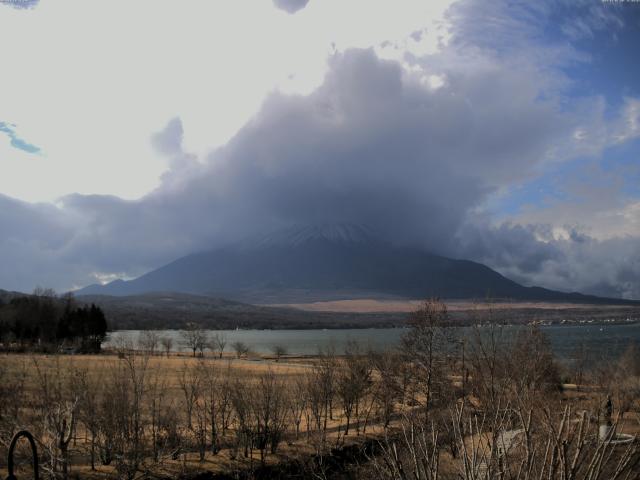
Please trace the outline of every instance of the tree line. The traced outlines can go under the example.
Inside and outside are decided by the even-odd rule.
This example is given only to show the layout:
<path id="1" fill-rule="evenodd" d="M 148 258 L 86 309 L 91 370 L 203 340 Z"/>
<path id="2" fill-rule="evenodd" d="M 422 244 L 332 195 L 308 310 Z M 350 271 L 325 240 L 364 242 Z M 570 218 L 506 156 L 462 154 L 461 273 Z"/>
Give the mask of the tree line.
<path id="1" fill-rule="evenodd" d="M 32 295 L 16 296 L 5 302 L 0 302 L 0 342 L 4 350 L 21 351 L 59 351 L 62 347 L 78 353 L 92 353 L 99 352 L 107 334 L 108 326 L 105 315 L 101 308 L 95 305 L 78 305 L 72 294 L 58 297 L 53 290 L 37 288 Z"/>
<path id="2" fill-rule="evenodd" d="M 220 332 L 212 333 L 204 329 L 198 324 L 189 322 L 185 324 L 185 329 L 180 331 L 180 338 L 179 345 L 192 352 L 192 357 L 204 357 L 207 351 L 221 359 L 228 346 L 233 351 L 236 358 L 246 358 L 252 353 L 249 345 L 239 340 L 229 344 L 226 336 Z M 138 335 L 136 343 L 137 350 L 150 355 L 162 353 L 168 357 L 174 349 L 174 339 L 170 336 L 162 336 L 157 331 L 143 330 Z M 288 354 L 288 350 L 284 344 L 275 344 L 270 348 L 274 358 L 277 362 L 284 356 Z M 117 349 L 129 348 L 133 346 L 126 338 L 121 337 L 115 341 Z"/>

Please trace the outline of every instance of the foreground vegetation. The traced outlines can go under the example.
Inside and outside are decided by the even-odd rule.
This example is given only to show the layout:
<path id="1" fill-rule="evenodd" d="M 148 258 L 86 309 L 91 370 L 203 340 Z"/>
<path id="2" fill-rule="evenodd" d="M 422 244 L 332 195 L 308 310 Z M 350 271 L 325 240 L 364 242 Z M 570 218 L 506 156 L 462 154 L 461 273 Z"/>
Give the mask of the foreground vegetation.
<path id="1" fill-rule="evenodd" d="M 444 305 L 432 300 L 410 316 L 411 327 L 400 352 L 373 353 L 351 343 L 344 356 L 322 351 L 316 358 L 297 361 L 277 353 L 273 359 L 248 360 L 215 353 L 207 357 L 196 347 L 190 356 L 173 355 L 170 347 L 158 352 L 150 338 L 141 338 L 142 351 L 124 343 L 110 354 L 88 356 L 6 355 L 0 364 L 0 434 L 2 461 L 12 434 L 23 427 L 35 433 L 41 452 L 43 473 L 51 478 L 88 477 L 104 478 L 179 477 L 200 471 L 235 472 L 248 478 L 266 471 L 271 476 L 284 464 L 301 478 L 331 478 L 347 473 L 352 478 L 423 479 L 556 479 L 639 478 L 640 453 L 636 439 L 621 446 L 611 442 L 616 431 L 635 435 L 640 426 L 637 401 L 640 390 L 640 359 L 633 348 L 614 362 L 587 362 L 584 352 L 577 351 L 571 367 L 563 370 L 554 361 L 546 337 L 536 328 L 523 329 L 516 338 L 509 338 L 485 309 L 487 327 L 477 329 L 471 338 L 457 338 Z M 347 448 L 356 452 L 351 466 L 331 460 Z M 608 434 L 599 438 L 598 427 L 612 423 Z M 610 398 L 614 410 L 610 415 L 606 398 Z"/>

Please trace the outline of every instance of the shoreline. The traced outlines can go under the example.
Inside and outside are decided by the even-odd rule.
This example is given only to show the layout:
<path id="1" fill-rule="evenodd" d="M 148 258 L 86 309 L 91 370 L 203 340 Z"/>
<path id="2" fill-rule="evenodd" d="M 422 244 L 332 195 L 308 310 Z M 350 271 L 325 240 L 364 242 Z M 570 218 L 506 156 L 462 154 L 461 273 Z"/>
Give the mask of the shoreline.
<path id="1" fill-rule="evenodd" d="M 636 325 L 640 324 L 640 318 L 636 319 L 607 321 L 606 320 L 582 321 L 536 322 L 523 323 L 511 322 L 489 322 L 478 324 L 469 323 L 449 325 L 445 328 L 470 328 L 477 327 L 484 328 L 488 326 L 497 324 L 504 327 L 524 327 L 528 326 L 551 327 L 573 327 L 606 326 Z M 345 326 L 331 326 L 320 328 L 313 326 L 305 329 L 303 325 L 298 328 L 257 328 L 246 327 L 231 329 L 220 329 L 205 327 L 201 329 L 205 331 L 222 332 L 235 332 L 262 331 L 271 332 L 294 331 L 308 332 L 309 331 L 337 331 L 360 330 L 394 330 L 398 329 L 409 330 L 410 326 L 402 325 L 377 326 L 365 325 L 361 326 L 347 325 Z M 177 331 L 175 332 L 186 331 L 183 328 L 118 328 L 107 333 L 134 331 Z"/>

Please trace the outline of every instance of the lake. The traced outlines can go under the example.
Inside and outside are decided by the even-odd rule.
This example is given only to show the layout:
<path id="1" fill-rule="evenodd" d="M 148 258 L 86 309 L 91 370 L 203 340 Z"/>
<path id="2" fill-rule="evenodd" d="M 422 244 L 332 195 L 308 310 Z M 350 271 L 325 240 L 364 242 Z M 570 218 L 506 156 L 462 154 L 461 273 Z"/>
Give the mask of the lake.
<path id="1" fill-rule="evenodd" d="M 209 330 L 209 335 L 221 334 L 227 338 L 227 351 L 232 351 L 231 343 L 238 341 L 244 342 L 252 351 L 262 354 L 271 353 L 273 347 L 277 345 L 285 346 L 289 354 L 300 355 L 314 355 L 320 350 L 333 346 L 338 353 L 342 353 L 347 342 L 352 340 L 357 342 L 366 349 L 384 350 L 399 347 L 402 335 L 408 330 L 403 328 L 388 328 L 386 329 L 343 329 L 321 330 Z M 576 325 L 566 326 L 562 325 L 542 326 L 541 328 L 549 337 L 554 353 L 561 359 L 569 360 L 577 348 L 583 345 L 593 358 L 618 356 L 630 344 L 640 345 L 640 324 Z M 136 343 L 140 330 L 124 330 L 111 333 L 104 346 L 115 346 L 122 338 Z M 189 350 L 183 344 L 182 333 L 177 330 L 162 330 L 156 332 L 162 337 L 169 337 L 173 339 L 173 349 L 179 351 Z M 469 327 L 454 329 L 461 335 L 469 337 L 474 334 Z M 507 336 L 513 336 L 518 329 L 524 327 L 506 326 Z"/>

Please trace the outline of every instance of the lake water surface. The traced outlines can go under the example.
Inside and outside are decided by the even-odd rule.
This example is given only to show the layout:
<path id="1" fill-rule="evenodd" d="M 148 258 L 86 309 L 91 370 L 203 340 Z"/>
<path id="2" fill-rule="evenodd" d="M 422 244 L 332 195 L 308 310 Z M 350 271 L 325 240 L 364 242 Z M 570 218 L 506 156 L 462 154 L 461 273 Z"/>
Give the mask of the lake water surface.
<path id="1" fill-rule="evenodd" d="M 348 341 L 356 341 L 365 349 L 385 350 L 400 347 L 401 337 L 409 330 L 402 328 L 383 329 L 282 330 L 213 330 L 207 331 L 211 337 L 217 333 L 227 338 L 227 351 L 232 351 L 231 343 L 238 341 L 244 342 L 255 353 L 271 353 L 273 346 L 284 345 L 290 355 L 312 355 L 331 346 L 339 353 L 343 352 Z M 584 346 L 592 358 L 617 356 L 630 344 L 640 345 L 640 324 L 630 324 L 608 325 L 600 325 L 544 326 L 540 327 L 548 336 L 555 354 L 561 359 L 570 359 L 579 347 Z M 134 330 L 112 332 L 105 346 L 113 346 L 123 339 L 136 342 L 141 331 Z M 173 339 L 173 349 L 177 351 L 189 350 L 183 343 L 182 333 L 177 330 L 156 331 L 162 337 L 169 337 Z M 470 327 L 453 329 L 460 335 L 469 338 L 475 334 Z M 510 326 L 504 328 L 507 339 L 512 338 L 520 327 Z"/>

